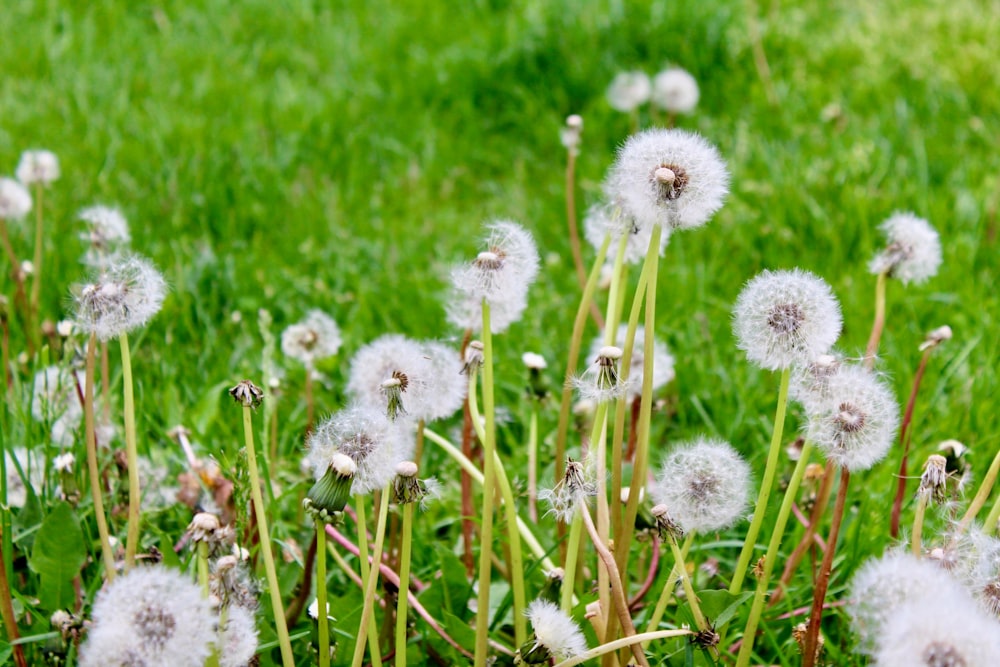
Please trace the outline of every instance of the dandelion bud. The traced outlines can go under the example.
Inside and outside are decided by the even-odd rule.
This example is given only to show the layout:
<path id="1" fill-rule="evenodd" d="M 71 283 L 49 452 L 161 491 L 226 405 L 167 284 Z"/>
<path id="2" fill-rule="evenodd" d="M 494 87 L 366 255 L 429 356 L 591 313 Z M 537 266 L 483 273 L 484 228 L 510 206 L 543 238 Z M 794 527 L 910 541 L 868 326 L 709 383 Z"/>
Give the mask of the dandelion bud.
<path id="1" fill-rule="evenodd" d="M 651 92 L 651 83 L 648 75 L 641 71 L 631 71 L 618 73 L 610 84 L 606 94 L 608 102 L 615 110 L 626 113 L 630 113 L 649 100 Z"/>
<path id="2" fill-rule="evenodd" d="M 137 256 L 133 256 L 109 267 L 107 271 L 96 276 L 92 282 L 80 288 L 76 297 L 76 323 L 84 332 L 95 334 L 99 340 L 105 341 L 144 325 L 160 310 L 165 295 L 166 285 L 162 276 L 148 260 Z"/>
<path id="3" fill-rule="evenodd" d="M 658 73 L 654 78 L 652 84 L 652 103 L 657 107 L 667 112 L 684 114 L 691 113 L 698 104 L 700 93 L 697 82 L 693 76 L 682 68 L 673 67 Z"/>
<path id="4" fill-rule="evenodd" d="M 574 114 L 567 117 L 564 127 L 560 131 L 560 141 L 570 155 L 575 156 L 579 154 L 579 148 L 581 141 L 581 137 L 583 126 L 583 120 L 581 116 Z"/>
<path id="5" fill-rule="evenodd" d="M 331 458 L 329 467 L 325 474 L 311 487 L 302 505 L 317 521 L 330 522 L 338 513 L 342 512 L 350 498 L 353 479 L 357 471 L 357 466 L 351 458 L 344 454 L 336 453 Z"/>
<path id="6" fill-rule="evenodd" d="M 553 602 L 542 599 L 537 599 L 529 604 L 525 613 L 528 617 L 534 631 L 534 636 L 520 648 L 519 655 L 522 662 L 531 665 L 549 664 L 553 659 L 557 662 L 582 655 L 587 651 L 586 640 L 578 625 Z"/>
<path id="7" fill-rule="evenodd" d="M 658 504 L 652 508 L 651 513 L 654 519 L 656 531 L 662 540 L 672 540 L 676 541 L 683 538 L 684 532 L 680 525 L 675 522 L 669 515 L 667 506 L 664 504 Z"/>
<path id="8" fill-rule="evenodd" d="M 463 368 L 461 372 L 466 375 L 479 369 L 482 365 L 484 360 L 484 347 L 482 341 L 471 341 L 467 346 L 465 351 Z"/>
<path id="9" fill-rule="evenodd" d="M 629 370 L 627 390 L 627 396 L 629 400 L 634 400 L 640 397 L 645 366 L 644 360 L 645 346 L 645 331 L 644 326 L 638 325 L 635 332 Z M 653 371 L 652 390 L 655 392 L 675 379 L 676 375 L 674 358 L 670 353 L 665 343 L 656 338 L 653 345 Z M 603 338 L 596 338 L 591 348 L 590 356 L 597 357 L 603 344 Z M 618 330 L 616 340 L 625 341 L 627 334 L 628 324 L 621 324 Z"/>
<path id="10" fill-rule="evenodd" d="M 19 182 L 9 178 L 0 178 L 0 219 L 7 220 L 14 220 L 23 218 L 32 210 L 32 199 L 28 190 Z"/>
<path id="11" fill-rule="evenodd" d="M 898 279 L 905 284 L 912 282 L 919 284 L 936 274 L 943 259 L 939 235 L 927 221 L 907 212 L 894 213 L 879 227 L 886 237 L 887 245 L 883 251 L 871 260 L 868 268 L 872 274 L 885 274 Z"/>
<path id="12" fill-rule="evenodd" d="M 949 326 L 945 325 L 928 333 L 924 340 L 919 347 L 920 352 L 931 348 L 935 347 L 943 342 L 951 339 L 953 334 L 952 330 Z"/>
<path id="13" fill-rule="evenodd" d="M 250 407 L 255 408 L 262 403 L 264 395 L 263 391 L 250 380 L 243 380 L 229 390 L 229 394 L 233 397 L 236 402 L 246 407 Z"/>
<path id="14" fill-rule="evenodd" d="M 195 542 L 207 542 L 213 539 L 216 533 L 221 527 L 219 519 L 216 515 L 210 513 L 200 512 L 194 516 L 187 529 L 190 539 Z"/>
<path id="15" fill-rule="evenodd" d="M 404 504 L 420 502 L 428 495 L 428 489 L 425 483 L 417 478 L 418 470 L 417 464 L 411 461 L 403 461 L 396 466 L 396 475 L 393 481 L 393 491 L 392 500 L 397 504 Z"/>
<path id="16" fill-rule="evenodd" d="M 18 180 L 25 185 L 31 185 L 37 183 L 47 185 L 60 177 L 60 170 L 57 156 L 51 151 L 40 149 L 23 151 L 15 173 Z"/>
<path id="17" fill-rule="evenodd" d="M 947 494 L 946 484 L 947 480 L 947 459 L 940 455 L 930 455 L 926 461 L 917 494 L 940 505 L 945 501 Z"/>

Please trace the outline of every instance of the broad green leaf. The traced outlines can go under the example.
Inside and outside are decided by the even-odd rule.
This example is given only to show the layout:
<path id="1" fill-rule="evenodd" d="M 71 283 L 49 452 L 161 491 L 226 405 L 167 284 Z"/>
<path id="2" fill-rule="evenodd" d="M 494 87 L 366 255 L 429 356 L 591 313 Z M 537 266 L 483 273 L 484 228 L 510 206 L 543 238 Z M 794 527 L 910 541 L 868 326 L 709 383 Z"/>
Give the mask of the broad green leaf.
<path id="1" fill-rule="evenodd" d="M 706 618 L 716 627 L 726 624 L 735 615 L 739 608 L 743 604 L 753 596 L 753 591 L 746 591 L 734 596 L 725 590 L 708 589 L 696 593 L 700 602 L 701 609 Z"/>
<path id="2" fill-rule="evenodd" d="M 32 570 L 40 575 L 41 583 L 39 597 L 43 606 L 51 610 L 57 609 L 71 605 L 73 601 L 72 579 L 78 575 L 87 555 L 84 537 L 78 519 L 73 509 L 67 503 L 58 503 L 45 518 L 35 538 L 29 563 Z"/>

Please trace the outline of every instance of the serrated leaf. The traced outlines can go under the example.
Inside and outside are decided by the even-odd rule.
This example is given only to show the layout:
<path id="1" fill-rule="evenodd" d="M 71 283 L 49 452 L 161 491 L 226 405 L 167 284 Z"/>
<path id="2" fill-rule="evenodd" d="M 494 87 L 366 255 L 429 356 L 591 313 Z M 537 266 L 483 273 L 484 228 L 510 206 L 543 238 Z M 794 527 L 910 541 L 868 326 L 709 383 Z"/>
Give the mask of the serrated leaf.
<path id="1" fill-rule="evenodd" d="M 29 563 L 32 570 L 40 575 L 41 583 L 39 597 L 43 606 L 51 610 L 57 609 L 71 605 L 73 601 L 72 579 L 78 575 L 87 555 L 83 533 L 78 518 L 72 508 L 67 503 L 58 503 L 45 518 L 35 538 Z"/>

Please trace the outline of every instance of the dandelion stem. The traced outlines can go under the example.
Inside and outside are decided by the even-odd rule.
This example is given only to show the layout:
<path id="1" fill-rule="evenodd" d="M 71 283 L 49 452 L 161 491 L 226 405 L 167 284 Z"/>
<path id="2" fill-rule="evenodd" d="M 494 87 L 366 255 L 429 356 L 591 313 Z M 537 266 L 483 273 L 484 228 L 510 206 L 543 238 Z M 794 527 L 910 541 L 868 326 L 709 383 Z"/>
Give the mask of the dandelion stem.
<path id="1" fill-rule="evenodd" d="M 319 661 L 320 667 L 328 667 L 330 663 L 330 652 L 327 589 L 327 557 L 325 524 L 317 519 L 316 524 L 316 561 L 317 579 L 316 583 L 317 605 L 318 638 L 319 642 Z"/>
<path id="2" fill-rule="evenodd" d="M 362 584 L 362 590 L 367 591 L 370 578 L 378 576 L 378 569 L 373 573 L 371 568 L 368 550 L 368 543 L 367 524 L 365 504 L 365 496 L 355 494 L 355 508 L 358 533 L 358 543 L 360 567 Z M 367 630 L 369 640 L 376 637 L 376 641 L 370 641 L 372 663 L 378 667 L 382 665 L 380 650 L 377 640 L 378 634 L 374 617 L 370 617 Z M 360 632 L 356 645 L 364 645 L 365 639 L 361 637 Z"/>
<path id="3" fill-rule="evenodd" d="M 924 375 L 929 358 L 934 346 L 924 349 L 914 377 L 911 392 L 904 413 L 900 429 L 899 442 L 903 450 L 900 462 L 899 472 L 897 476 L 897 487 L 891 514 L 890 531 L 891 538 L 896 539 L 899 534 L 901 509 L 907 483 L 907 471 L 910 442 L 910 433 L 909 428 L 911 424 L 917 395 Z"/>
<path id="4" fill-rule="evenodd" d="M 692 614 L 694 617 L 696 625 L 700 631 L 708 628 L 708 624 L 701 610 L 697 596 L 693 588 L 687 569 L 685 561 L 685 557 L 675 539 L 672 535 L 668 535 L 668 541 L 676 563 L 680 564 L 679 571 L 680 577 Z"/>
<path id="5" fill-rule="evenodd" d="M 2 546 L 2 540 L 0 540 L 0 610 L 7 636 L 7 641 L 13 643 L 13 649 L 14 661 L 17 667 L 28 667 L 22 647 L 16 643 L 20 636 L 14 611 L 6 568 L 3 564 L 5 553 Z"/>
<path id="6" fill-rule="evenodd" d="M 981 484 L 960 523 L 956 531 L 953 541 L 963 534 L 978 513 L 984 505 L 990 494 L 1000 471 L 1000 450 L 998 450 Z M 991 515 L 995 512 L 991 511 Z"/>
<path id="7" fill-rule="evenodd" d="M 994 503 L 984 523 L 984 529 L 987 534 L 993 534 L 997 532 L 998 528 L 998 521 L 1000 521 L 1000 497 L 998 497 Z"/>
<path id="8" fill-rule="evenodd" d="M 820 568 L 817 582 L 814 588 L 814 596 L 804 643 L 803 667 L 812 667 L 815 663 L 821 622 L 825 599 L 828 588 L 837 541 L 842 521 L 850 478 L 850 472 L 846 467 L 841 470 L 840 484 L 834 507 L 832 521 L 828 537 L 827 545 Z"/>
<path id="9" fill-rule="evenodd" d="M 582 517 L 578 511 L 573 516 L 571 521 L 564 571 L 564 577 L 561 589 L 561 609 L 569 615 L 572 611 L 578 559 L 582 535 Z"/>
<path id="10" fill-rule="evenodd" d="M 30 302 L 31 310 L 37 313 L 39 309 L 40 293 L 42 274 L 43 248 L 44 237 L 43 234 L 43 216 L 44 188 L 42 182 L 38 181 L 36 185 L 36 225 L 35 244 L 33 260 L 34 270 L 34 274 L 30 297 Z"/>
<path id="11" fill-rule="evenodd" d="M 208 543 L 203 540 L 198 542 L 197 549 L 198 577 L 202 592 L 202 596 L 207 599 L 210 593 L 209 584 Z"/>
<path id="12" fill-rule="evenodd" d="M 481 538 L 478 579 L 476 634 L 475 667 L 485 667 L 487 658 L 493 523 L 493 501 L 495 493 L 496 477 L 494 454 L 495 448 L 495 427 L 493 361 L 493 350 L 490 317 L 490 306 L 487 300 L 483 298 L 482 305 L 483 378 L 482 388 L 485 417 L 485 437 L 482 444 L 484 452 L 483 503 L 480 533 Z"/>
<path id="13" fill-rule="evenodd" d="M 412 529 L 414 509 L 414 503 L 405 503 L 402 508 L 402 539 L 400 555 L 400 582 L 398 587 L 397 606 L 395 624 L 395 667 L 406 667 L 407 661 L 406 653 L 409 587 L 412 541 Z"/>
<path id="14" fill-rule="evenodd" d="M 755 640 L 756 631 L 760 620 L 770 579 L 778 554 L 785 528 L 806 469 L 813 445 L 807 439 L 803 446 L 797 463 L 785 493 L 764 561 L 763 571 L 759 577 L 751 609 L 744 632 L 736 667 L 746 667 L 750 661 Z"/>
<path id="15" fill-rule="evenodd" d="M 680 550 L 681 558 L 675 560 L 667 579 L 663 586 L 658 600 L 647 626 L 647 633 L 654 632 L 659 625 L 667 606 L 673 597 L 675 579 L 680 575 L 679 570 L 685 566 L 686 559 L 694 538 L 694 533 L 688 533 Z"/>
<path id="16" fill-rule="evenodd" d="M 261 490 L 261 484 L 254 443 L 251 406 L 247 403 L 243 405 L 243 422 L 246 454 L 250 477 L 251 495 L 259 537 L 260 550 L 263 557 L 275 624 L 284 667 L 290 667 L 295 664 L 284 614 L 281 596 L 270 539 L 265 508 Z"/>
<path id="17" fill-rule="evenodd" d="M 369 569 L 369 575 L 365 583 L 364 604 L 352 661 L 352 667 L 360 667 L 363 661 L 365 643 L 367 639 L 375 663 L 374 655 L 379 653 L 377 627 L 374 616 L 375 597 L 375 590 L 378 581 L 385 536 L 389 501 L 391 494 L 391 485 L 387 485 L 380 494 L 377 522 L 371 567 Z M 382 663 L 379 657 L 378 664 Z"/>
<path id="18" fill-rule="evenodd" d="M 576 155 L 575 150 L 568 150 L 565 174 L 565 187 L 567 222 L 570 239 L 571 250 L 580 289 L 585 291 L 587 276 L 583 264 L 577 217 L 575 191 L 575 177 Z M 599 329 L 604 327 L 604 321 L 596 304 L 588 300 L 591 316 Z"/>
<path id="19" fill-rule="evenodd" d="M 887 273 L 883 272 L 877 275 L 876 285 L 875 308 L 875 314 L 872 329 L 869 340 L 867 344 L 864 362 L 865 367 L 871 370 L 874 366 L 880 341 L 884 328 L 885 322 Z"/>
<path id="20" fill-rule="evenodd" d="M 645 644 L 651 641 L 693 635 L 692 631 L 685 629 L 675 629 L 637 634 L 606 643 L 594 648 L 579 656 L 557 663 L 554 667 L 574 667 L 605 654 L 641 643 Z"/>
<path id="21" fill-rule="evenodd" d="M 314 417 L 314 404 L 313 391 L 312 368 L 308 363 L 305 370 L 305 376 L 304 391 L 306 403 L 306 426 L 305 431 L 306 435 L 312 432 Z"/>
<path id="22" fill-rule="evenodd" d="M 528 452 L 528 519 L 535 523 L 538 521 L 537 498 L 538 419 L 537 401 L 532 401 L 529 425 Z"/>
<path id="23" fill-rule="evenodd" d="M 12 276 L 16 284 L 14 301 L 16 309 L 20 314 L 29 356 L 34 356 L 34 340 L 31 310 L 24 288 L 24 275 L 21 269 L 21 265 L 10 241 L 6 221 L 0 217 L 0 239 L 11 263 Z"/>
<path id="24" fill-rule="evenodd" d="M 133 567 L 140 537 L 140 508 L 141 494 L 139 477 L 134 395 L 130 351 L 127 333 L 123 332 L 119 337 L 121 349 L 123 389 L 124 397 L 123 403 L 124 423 L 129 488 L 128 493 L 128 525 L 125 558 L 125 573 Z"/>
<path id="25" fill-rule="evenodd" d="M 85 436 L 89 477 L 95 517 L 100 539 L 106 578 L 110 581 L 115 578 L 116 572 L 114 557 L 110 542 L 108 524 L 104 509 L 102 487 L 97 455 L 97 447 L 95 429 L 94 385 L 96 347 L 97 343 L 96 336 L 92 334 L 87 345 L 84 397 L 85 427 Z"/>
<path id="26" fill-rule="evenodd" d="M 911 539 L 911 548 L 913 555 L 919 558 L 922 556 L 921 539 L 926 507 L 928 498 L 928 494 L 924 493 L 917 493 L 917 503 L 913 523 Z"/>
<path id="27" fill-rule="evenodd" d="M 606 447 L 607 416 L 608 402 L 600 402 L 598 406 L 595 415 L 591 439 L 591 449 L 596 455 L 597 496 L 596 500 L 597 512 L 597 533 L 602 544 L 608 544 L 610 540 L 609 512 L 606 481 L 607 476 Z M 607 610 L 611 607 L 610 592 L 609 571 L 605 563 L 599 559 L 598 564 L 598 593 L 602 609 Z M 603 641 L 610 639 L 605 635 L 598 638 Z"/>

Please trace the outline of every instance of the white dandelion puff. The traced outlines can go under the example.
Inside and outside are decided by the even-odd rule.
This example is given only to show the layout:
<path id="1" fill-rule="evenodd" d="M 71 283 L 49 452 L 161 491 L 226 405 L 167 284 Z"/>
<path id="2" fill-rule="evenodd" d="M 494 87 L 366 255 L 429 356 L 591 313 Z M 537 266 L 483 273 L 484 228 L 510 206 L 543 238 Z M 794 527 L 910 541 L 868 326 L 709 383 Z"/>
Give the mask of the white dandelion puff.
<path id="1" fill-rule="evenodd" d="M 220 667 L 244 667 L 251 661 L 256 653 L 258 644 L 258 638 L 255 620 L 252 612 L 243 607 L 234 605 L 226 608 L 226 620 L 225 627 L 220 630 L 218 639 Z"/>
<path id="2" fill-rule="evenodd" d="M 870 261 L 869 271 L 874 274 L 886 273 L 906 284 L 911 282 L 919 284 L 934 276 L 937 272 L 942 260 L 942 249 L 938 233 L 927 221 L 907 212 L 900 212 L 894 214 L 881 224 L 880 228 L 886 236 L 887 246 Z"/>
<path id="3" fill-rule="evenodd" d="M 398 462 L 411 458 L 412 454 L 403 447 L 402 430 L 386 418 L 384 412 L 364 405 L 352 404 L 318 425 L 307 440 L 309 463 L 317 480 L 321 480 L 330 468 L 334 455 L 341 454 L 349 458 L 357 468 L 353 475 L 352 494 L 364 494 L 385 487 L 395 475 L 395 467 Z"/>
<path id="4" fill-rule="evenodd" d="M 794 365 L 790 376 L 789 397 L 799 403 L 809 411 L 815 411 L 829 396 L 829 379 L 834 376 L 845 361 L 836 354 L 824 353 L 807 363 Z"/>
<path id="5" fill-rule="evenodd" d="M 739 295 L 733 311 L 733 329 L 739 348 L 746 352 L 748 360 L 768 370 L 784 369 L 794 364 L 807 364 L 828 351 L 840 335 L 842 323 L 840 307 L 828 284 L 820 278 L 799 268 L 789 271 L 764 271 L 749 281 Z"/>
<path id="6" fill-rule="evenodd" d="M 81 210 L 77 217 L 87 225 L 86 230 L 80 234 L 80 238 L 90 246 L 82 259 L 84 264 L 103 269 L 120 260 L 121 254 L 129 245 L 131 238 L 127 220 L 118 208 L 101 205 L 97 205 Z"/>
<path id="7" fill-rule="evenodd" d="M 577 390 L 582 400 L 591 400 L 599 403 L 612 401 L 628 394 L 633 382 L 632 378 L 622 378 L 619 369 L 622 350 L 614 346 L 601 346 L 598 350 L 592 364 L 579 376 L 572 379 L 572 384 Z"/>
<path id="8" fill-rule="evenodd" d="M 563 479 L 558 482 L 554 488 L 541 490 L 538 494 L 539 500 L 549 503 L 550 507 L 549 513 L 553 514 L 559 522 L 569 524 L 578 509 L 581 502 L 586 503 L 590 497 L 596 495 L 596 486 L 589 476 L 592 471 L 587 470 L 582 462 L 570 459 L 567 463 Z"/>
<path id="9" fill-rule="evenodd" d="M 60 178 L 60 168 L 58 158 L 53 152 L 41 149 L 23 151 L 15 175 L 20 182 L 26 185 L 38 183 L 46 185 Z"/>
<path id="10" fill-rule="evenodd" d="M 147 259 L 137 256 L 132 256 L 110 267 L 108 271 L 98 276 L 90 283 L 80 288 L 76 297 L 76 314 L 74 322 L 83 332 L 95 334 L 99 340 L 105 341 L 144 325 L 160 310 L 166 292 L 166 284 L 162 276 Z"/>
<path id="11" fill-rule="evenodd" d="M 299 361 L 311 369 L 317 360 L 323 359 L 334 356 L 338 351 L 342 343 L 341 332 L 335 320 L 327 314 L 319 310 L 309 310 L 304 320 L 288 327 L 281 334 L 281 349 L 283 354 Z"/>
<path id="12" fill-rule="evenodd" d="M 620 112 L 629 113 L 648 101 L 653 87 L 647 74 L 641 71 L 619 72 L 614 78 L 608 88 L 606 94 L 607 99 L 612 108 Z"/>
<path id="13" fill-rule="evenodd" d="M 640 397 L 644 372 L 644 360 L 645 330 L 643 325 L 638 325 L 636 329 L 629 368 L 627 395 L 630 401 Z M 675 359 L 670 353 L 665 343 L 659 340 L 654 340 L 654 348 L 652 388 L 654 392 L 658 390 L 675 379 Z M 618 327 L 616 343 L 624 345 L 627 334 L 628 324 L 623 324 Z M 596 338 L 591 347 L 590 358 L 596 358 L 603 343 L 603 338 Z"/>
<path id="14" fill-rule="evenodd" d="M 577 624 L 553 602 L 542 599 L 536 599 L 530 603 L 525 611 L 535 634 L 520 650 L 520 657 L 526 664 L 549 664 L 550 660 L 560 661 L 581 656 L 588 650 L 585 637 Z"/>
<path id="15" fill-rule="evenodd" d="M 0 180 L 0 219 L 7 220 L 16 220 L 25 217 L 30 211 L 32 207 L 32 200 L 30 192 L 20 182 L 3 176 Z"/>
<path id="16" fill-rule="evenodd" d="M 663 110 L 671 113 L 688 114 L 694 110 L 699 100 L 700 93 L 696 79 L 687 71 L 678 67 L 672 67 L 660 72 L 653 78 L 651 99 L 653 104 Z"/>

